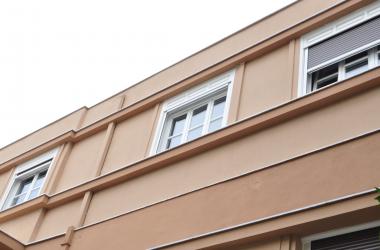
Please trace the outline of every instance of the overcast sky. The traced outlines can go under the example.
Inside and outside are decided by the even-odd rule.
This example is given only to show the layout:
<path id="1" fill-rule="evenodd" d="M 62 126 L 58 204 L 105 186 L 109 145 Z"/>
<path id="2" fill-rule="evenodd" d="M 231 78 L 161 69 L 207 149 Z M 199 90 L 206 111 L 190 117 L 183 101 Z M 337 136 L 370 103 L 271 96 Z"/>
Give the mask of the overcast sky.
<path id="1" fill-rule="evenodd" d="M 2 0 L 0 4 L 0 148 L 33 131 L 83 106 L 91 106 L 170 65 L 184 58 L 292 2 L 294 0 L 213 0 L 170 1 L 166 0 L 140 0 L 136 1 L 114 0 L 101 1 L 67 0 L 63 1 L 53 0 L 24 0 L 10 1 Z"/>

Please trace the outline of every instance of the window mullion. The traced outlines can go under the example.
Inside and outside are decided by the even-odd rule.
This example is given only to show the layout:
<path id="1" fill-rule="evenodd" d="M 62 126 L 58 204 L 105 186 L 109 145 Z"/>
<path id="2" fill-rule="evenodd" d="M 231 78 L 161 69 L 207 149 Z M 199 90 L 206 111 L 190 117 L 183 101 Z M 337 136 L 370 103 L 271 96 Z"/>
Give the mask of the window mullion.
<path id="1" fill-rule="evenodd" d="M 213 104 L 214 100 L 211 100 L 208 104 L 205 117 L 204 122 L 203 130 L 202 131 L 202 135 L 206 134 L 208 131 L 210 123 L 212 111 L 213 109 Z"/>
<path id="2" fill-rule="evenodd" d="M 189 132 L 190 123 L 192 118 L 193 110 L 190 110 L 187 112 L 185 124 L 182 135 L 181 140 L 181 144 L 187 141 L 188 132 Z"/>
<path id="3" fill-rule="evenodd" d="M 343 61 L 339 62 L 338 71 L 338 80 L 337 80 L 338 82 L 344 80 L 345 78 L 345 70 L 344 59 Z"/>
<path id="4" fill-rule="evenodd" d="M 374 49 L 369 50 L 368 55 L 368 69 L 372 69 L 372 68 L 376 67 L 376 54 L 377 56 L 376 52 L 376 48 L 372 48 Z"/>
<path id="5" fill-rule="evenodd" d="M 33 180 L 30 186 L 29 190 L 27 190 L 26 194 L 25 199 L 28 200 L 30 195 L 32 191 L 34 186 L 39 174 L 38 173 L 34 175 Z"/>

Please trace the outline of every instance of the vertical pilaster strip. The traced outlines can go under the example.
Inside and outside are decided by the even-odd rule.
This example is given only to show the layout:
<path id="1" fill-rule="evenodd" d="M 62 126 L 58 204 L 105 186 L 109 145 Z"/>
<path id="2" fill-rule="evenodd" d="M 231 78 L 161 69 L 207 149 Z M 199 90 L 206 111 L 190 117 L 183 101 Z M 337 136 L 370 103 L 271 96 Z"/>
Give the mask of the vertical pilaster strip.
<path id="1" fill-rule="evenodd" d="M 53 170 L 50 177 L 47 178 L 48 182 L 45 186 L 42 191 L 44 193 L 51 194 L 54 192 L 60 177 L 61 177 L 63 170 L 69 155 L 71 151 L 73 146 L 73 142 L 67 142 L 62 146 L 63 148 L 61 149 L 54 166 L 52 166 Z"/>
<path id="2" fill-rule="evenodd" d="M 107 129 L 105 137 L 104 137 L 102 145 L 101 144 L 100 154 L 95 164 L 95 172 L 94 177 L 101 175 L 101 173 L 104 163 L 106 157 L 111 143 L 116 126 L 116 122 L 112 122 L 108 125 Z M 80 208 L 78 221 L 76 225 L 76 227 L 80 227 L 84 225 L 85 220 L 90 204 L 93 195 L 93 191 L 87 191 L 84 196 L 82 200 L 81 206 Z M 125 99 L 125 95 L 122 95 L 118 104 L 117 109 L 118 110 L 122 109 Z M 70 248 L 67 244 L 66 249 Z"/>
<path id="3" fill-rule="evenodd" d="M 81 111 L 81 114 L 77 124 L 75 128 L 75 130 L 79 130 L 82 126 L 86 116 L 88 109 L 87 107 L 83 107 Z"/>
<path id="4" fill-rule="evenodd" d="M 6 182 L 7 183 L 9 184 L 11 181 L 15 173 L 17 167 L 14 166 L 10 171 L 9 175 Z M 0 197 L 3 197 L 4 196 L 6 191 L 7 191 L 7 187 L 5 184 L 5 187 L 3 189 L 0 193 Z M 3 172 L 2 174 L 4 174 Z"/>
<path id="5" fill-rule="evenodd" d="M 288 49 L 288 68 L 289 66 L 288 73 L 288 81 L 290 88 L 290 100 L 294 98 L 294 90 L 296 86 L 294 86 L 295 60 L 295 43 L 296 45 L 295 39 L 293 39 L 289 42 Z"/>
<path id="6" fill-rule="evenodd" d="M 73 236 L 74 231 L 74 227 L 72 226 L 70 226 L 66 231 L 64 240 L 63 241 L 61 244 L 61 246 L 65 247 L 65 250 L 68 250 L 70 248 Z"/>
<path id="7" fill-rule="evenodd" d="M 85 221 L 88 209 L 93 195 L 93 192 L 91 191 L 87 191 L 84 196 L 81 204 L 78 221 L 76 225 L 76 227 L 80 227 L 83 226 Z"/>
<path id="8" fill-rule="evenodd" d="M 108 124 L 108 125 L 105 137 L 103 140 L 102 145 L 100 149 L 100 154 L 95 164 L 95 173 L 94 175 L 95 177 L 100 175 L 104 164 L 104 162 L 110 146 L 114 132 L 116 126 L 114 122 L 112 122 Z"/>
<path id="9" fill-rule="evenodd" d="M 280 250 L 290 250 L 291 242 L 291 237 L 288 235 L 281 237 Z"/>
<path id="10" fill-rule="evenodd" d="M 238 120 L 239 110 L 241 95 L 241 91 L 244 79 L 245 65 L 247 64 L 244 62 L 237 67 L 235 74 L 231 98 L 227 122 L 229 124 L 236 122 Z"/>
<path id="11" fill-rule="evenodd" d="M 35 224 L 32 232 L 29 238 L 29 242 L 35 241 L 40 227 L 46 214 L 47 210 L 48 209 L 43 208 L 39 210 L 39 212 L 37 220 Z"/>
<path id="12" fill-rule="evenodd" d="M 125 101 L 126 97 L 125 95 L 121 95 L 120 98 L 120 99 L 117 109 L 118 107 L 118 110 L 122 109 Z"/>
<path id="13" fill-rule="evenodd" d="M 154 140 L 155 133 L 155 129 L 158 125 L 160 114 L 160 104 L 156 104 L 154 108 L 154 109 L 151 122 L 150 123 L 151 125 L 149 133 L 149 138 L 147 143 L 146 148 L 144 155 L 145 158 L 149 156 L 150 150 L 151 147 Z"/>
<path id="14" fill-rule="evenodd" d="M 297 235 L 292 235 L 291 240 L 290 250 L 302 250 L 302 245 L 300 237 L 296 236 Z"/>
<path id="15" fill-rule="evenodd" d="M 66 233 L 65 238 L 61 246 L 63 246 L 65 250 L 69 250 L 71 245 L 72 239 L 74 234 L 74 230 L 76 227 L 80 227 L 84 225 L 85 220 L 90 204 L 93 195 L 93 191 L 87 191 L 83 197 L 80 208 L 79 213 L 78 219 L 75 225 L 68 227 Z M 110 146 L 116 125 L 115 121 L 108 124 L 106 134 L 100 148 L 100 154 L 98 157 L 94 166 L 95 170 L 94 177 L 101 175 L 102 168 Z M 117 110 L 122 109 L 125 99 L 125 95 L 122 95 L 119 102 L 117 106 Z M 77 129 L 79 129 L 83 123 L 86 112 L 82 115 L 82 119 L 78 124 Z"/>

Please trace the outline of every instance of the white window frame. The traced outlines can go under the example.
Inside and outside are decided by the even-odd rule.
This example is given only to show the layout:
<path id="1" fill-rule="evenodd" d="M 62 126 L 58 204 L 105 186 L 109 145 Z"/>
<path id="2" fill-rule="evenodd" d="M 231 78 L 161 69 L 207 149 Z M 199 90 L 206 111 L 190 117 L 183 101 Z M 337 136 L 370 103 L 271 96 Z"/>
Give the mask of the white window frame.
<path id="1" fill-rule="evenodd" d="M 39 193 L 35 198 L 41 195 L 41 190 L 43 189 L 50 172 L 54 163 L 55 157 L 58 151 L 58 148 L 56 148 L 43 154 L 17 166 L 7 187 L 0 202 L 1 206 L 1 211 L 24 203 L 29 200 L 25 200 L 21 203 L 16 205 L 11 205 L 13 199 L 22 181 L 34 176 L 33 181 L 31 185 L 33 187 L 39 173 L 41 173 L 47 169 L 46 175 L 42 183 L 40 188 Z M 32 190 L 32 189 L 32 187 L 28 192 L 27 198 Z M 48 162 L 50 164 L 43 164 Z"/>
<path id="2" fill-rule="evenodd" d="M 326 25 L 307 34 L 301 37 L 300 46 L 300 57 L 298 87 L 298 98 L 311 92 L 311 77 L 307 77 L 309 73 L 343 60 L 348 57 L 362 51 L 368 50 L 376 45 L 380 44 L 380 40 L 371 43 L 349 52 L 310 69 L 307 69 L 308 53 L 308 48 L 315 44 L 327 39 L 331 37 L 380 15 L 380 0 L 378 0 L 369 5 Z M 337 82 L 345 79 L 343 75 L 340 74 Z M 375 66 L 379 66 L 378 61 Z M 372 63 L 371 67 L 375 67 Z"/>
<path id="3" fill-rule="evenodd" d="M 235 74 L 235 70 L 231 70 L 190 89 L 164 102 L 162 108 L 154 136 L 150 152 L 151 156 L 166 150 L 160 150 L 160 142 L 170 128 L 169 119 L 171 119 L 180 116 L 182 111 L 184 114 L 216 99 L 221 96 L 220 93 L 226 93 L 226 100 L 223 117 L 222 127 L 226 126 L 231 98 L 233 85 Z M 206 131 L 205 125 L 202 131 Z M 181 140 L 181 144 L 186 142 Z M 206 117 L 205 120 L 210 118 Z"/>
<path id="4" fill-rule="evenodd" d="M 302 238 L 302 242 L 303 250 L 311 250 L 311 242 L 314 241 L 327 238 L 345 234 L 354 232 L 368 229 L 380 226 L 380 220 L 376 220 L 376 221 L 371 222 L 343 228 L 332 230 L 326 232 L 315 234 Z"/>

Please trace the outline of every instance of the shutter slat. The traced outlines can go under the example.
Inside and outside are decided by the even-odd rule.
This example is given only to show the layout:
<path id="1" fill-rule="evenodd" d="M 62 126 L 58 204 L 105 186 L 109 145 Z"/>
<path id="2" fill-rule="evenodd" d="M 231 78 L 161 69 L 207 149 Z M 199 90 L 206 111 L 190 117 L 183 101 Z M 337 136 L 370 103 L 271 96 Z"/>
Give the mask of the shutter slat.
<path id="1" fill-rule="evenodd" d="M 362 24 L 330 38 L 308 48 L 308 59 L 307 68 L 309 69 L 324 63 L 351 51 L 358 49 L 368 44 L 376 41 L 380 39 L 380 17 L 377 17 Z"/>
<path id="2" fill-rule="evenodd" d="M 311 242 L 311 250 L 380 250 L 380 227 L 368 229 L 346 234 L 327 238 Z"/>

